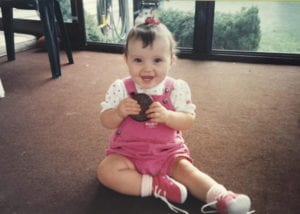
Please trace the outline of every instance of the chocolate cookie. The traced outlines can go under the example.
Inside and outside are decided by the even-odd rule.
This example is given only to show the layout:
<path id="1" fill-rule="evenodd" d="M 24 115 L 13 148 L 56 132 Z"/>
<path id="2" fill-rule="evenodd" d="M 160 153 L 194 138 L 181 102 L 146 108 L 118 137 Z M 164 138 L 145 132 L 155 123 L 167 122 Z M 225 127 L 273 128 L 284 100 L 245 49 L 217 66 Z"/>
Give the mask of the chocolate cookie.
<path id="1" fill-rule="evenodd" d="M 137 115 L 130 115 L 131 118 L 137 121 L 141 121 L 140 122 L 144 121 L 149 120 L 145 112 L 147 111 L 149 107 L 153 102 L 153 101 L 149 95 L 142 93 L 134 93 L 134 92 L 130 94 L 132 98 L 136 100 L 141 107 L 141 112 Z"/>

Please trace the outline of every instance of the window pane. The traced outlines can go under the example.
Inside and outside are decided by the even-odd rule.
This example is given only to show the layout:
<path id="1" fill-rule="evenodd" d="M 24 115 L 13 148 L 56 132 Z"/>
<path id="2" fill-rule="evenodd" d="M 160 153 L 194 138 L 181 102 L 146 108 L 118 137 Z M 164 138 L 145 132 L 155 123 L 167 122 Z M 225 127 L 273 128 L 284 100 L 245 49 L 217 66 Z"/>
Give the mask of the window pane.
<path id="1" fill-rule="evenodd" d="M 160 21 L 166 25 L 173 34 L 177 42 L 179 47 L 189 48 L 193 48 L 194 34 L 194 27 L 195 5 L 195 1 L 187 1 L 181 0 L 183 1 L 161 1 L 158 13 Z"/>
<path id="2" fill-rule="evenodd" d="M 155 8 L 155 13 L 160 21 L 166 25 L 173 33 L 180 47 L 186 47 L 193 48 L 194 20 L 195 1 L 170 1 L 154 0 L 140 1 L 138 5 L 139 9 L 134 13 L 133 4 L 133 0 L 83 0 L 84 7 L 85 23 L 87 42 L 94 42 L 116 44 L 124 44 L 128 32 L 133 25 L 134 17 L 138 15 L 141 11 L 145 13 L 150 13 L 151 9 Z"/>
<path id="3" fill-rule="evenodd" d="M 300 2 L 247 2 L 217 2 L 215 4 L 215 13 L 213 43 L 213 49 L 218 50 L 236 50 L 262 52 L 287 53 L 300 53 L 300 30 L 299 26 L 300 20 Z"/>
<path id="4" fill-rule="evenodd" d="M 63 16 L 64 22 L 72 22 L 72 16 L 71 7 L 71 3 L 70 1 L 72 0 L 61 0 L 59 1 L 61 9 Z"/>
<path id="5" fill-rule="evenodd" d="M 123 44 L 129 29 L 133 26 L 133 4 L 132 0 L 83 0 L 85 23 L 86 37 L 88 42 L 110 43 L 113 44 Z"/>

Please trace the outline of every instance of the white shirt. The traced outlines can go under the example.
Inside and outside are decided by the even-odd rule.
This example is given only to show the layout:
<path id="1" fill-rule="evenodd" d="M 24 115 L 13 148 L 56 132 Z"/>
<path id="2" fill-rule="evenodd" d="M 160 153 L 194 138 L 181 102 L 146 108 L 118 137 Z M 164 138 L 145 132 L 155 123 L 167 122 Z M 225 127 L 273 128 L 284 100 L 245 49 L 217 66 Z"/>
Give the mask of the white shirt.
<path id="1" fill-rule="evenodd" d="M 192 103 L 191 96 L 191 92 L 189 87 L 187 83 L 180 79 L 174 79 L 174 89 L 171 94 L 171 100 L 176 112 L 185 112 L 195 114 L 196 106 Z M 117 107 L 120 101 L 128 97 L 128 94 L 123 80 L 118 79 L 112 83 L 108 90 L 106 94 L 105 101 L 101 102 L 102 112 L 108 109 L 115 108 Z M 148 89 L 142 89 L 139 85 L 135 84 L 138 93 L 144 93 L 150 96 L 153 95 L 163 95 L 165 88 L 165 83 L 166 79 L 155 87 Z"/>

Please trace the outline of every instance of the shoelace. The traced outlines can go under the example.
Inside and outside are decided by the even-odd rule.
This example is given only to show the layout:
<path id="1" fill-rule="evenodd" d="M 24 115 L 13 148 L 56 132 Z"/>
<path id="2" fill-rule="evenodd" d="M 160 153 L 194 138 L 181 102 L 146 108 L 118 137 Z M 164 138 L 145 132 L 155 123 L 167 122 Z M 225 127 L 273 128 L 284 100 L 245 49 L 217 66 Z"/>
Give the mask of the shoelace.
<path id="1" fill-rule="evenodd" d="M 162 190 L 157 187 L 159 186 L 155 186 L 154 193 L 153 192 L 154 197 L 161 199 L 162 201 L 166 203 L 169 208 L 173 211 L 177 213 L 180 212 L 184 214 L 189 214 L 188 212 L 175 206 L 168 201 L 166 197 L 166 191 L 162 192 Z"/>
<path id="2" fill-rule="evenodd" d="M 201 211 L 202 213 L 207 214 L 214 213 L 218 213 L 218 211 L 216 210 L 209 211 L 205 211 L 205 209 L 208 207 L 212 207 L 210 206 L 216 205 L 217 201 L 214 201 L 210 203 L 205 204 L 207 205 L 202 206 Z M 255 213 L 255 210 L 253 210 L 246 213 L 247 214 L 251 214 Z"/>

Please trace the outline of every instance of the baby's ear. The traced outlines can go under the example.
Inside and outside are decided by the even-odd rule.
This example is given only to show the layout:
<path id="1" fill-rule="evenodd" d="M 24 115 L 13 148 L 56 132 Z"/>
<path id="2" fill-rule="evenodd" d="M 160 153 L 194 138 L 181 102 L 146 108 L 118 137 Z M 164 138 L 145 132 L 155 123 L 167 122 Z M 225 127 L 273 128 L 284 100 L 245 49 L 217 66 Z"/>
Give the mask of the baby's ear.
<path id="1" fill-rule="evenodd" d="M 124 52 L 123 57 L 123 59 L 126 63 L 127 61 L 127 56 Z"/>
<path id="2" fill-rule="evenodd" d="M 123 59 L 126 65 L 128 66 L 128 56 L 125 54 L 123 54 Z"/>
<path id="3" fill-rule="evenodd" d="M 177 59 L 177 58 L 176 54 L 172 54 L 171 59 L 171 65 L 174 65 L 176 63 Z"/>

